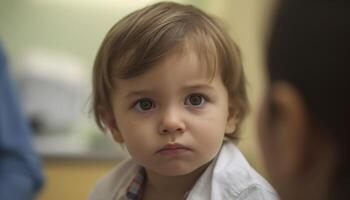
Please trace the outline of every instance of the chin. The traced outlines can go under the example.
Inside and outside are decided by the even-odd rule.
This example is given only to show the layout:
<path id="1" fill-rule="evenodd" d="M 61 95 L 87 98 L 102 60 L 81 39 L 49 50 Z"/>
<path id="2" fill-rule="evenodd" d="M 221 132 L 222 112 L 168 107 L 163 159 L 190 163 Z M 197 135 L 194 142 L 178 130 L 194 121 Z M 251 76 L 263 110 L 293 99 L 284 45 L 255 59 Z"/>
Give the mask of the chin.
<path id="1" fill-rule="evenodd" d="M 158 174 L 165 176 L 181 176 L 189 174 L 197 169 L 198 167 L 183 166 L 179 165 L 167 165 L 169 166 L 164 166 L 155 170 Z"/>

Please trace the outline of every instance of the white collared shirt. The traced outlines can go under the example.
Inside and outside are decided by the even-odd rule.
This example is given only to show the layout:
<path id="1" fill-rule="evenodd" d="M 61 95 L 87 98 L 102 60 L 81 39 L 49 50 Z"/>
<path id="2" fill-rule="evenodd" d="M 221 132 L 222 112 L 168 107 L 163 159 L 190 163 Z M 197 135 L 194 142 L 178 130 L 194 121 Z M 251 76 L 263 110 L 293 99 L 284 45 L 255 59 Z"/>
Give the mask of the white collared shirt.
<path id="1" fill-rule="evenodd" d="M 208 167 L 198 180 L 187 196 L 186 200 L 277 200 L 278 198 L 274 190 L 267 181 L 258 174 L 249 164 L 245 158 L 236 146 L 230 142 L 224 142 L 219 154 Z M 127 200 L 125 195 L 128 187 L 136 175 L 142 167 L 138 165 L 131 159 L 130 159 L 122 163 L 99 181 L 90 195 L 89 200 Z"/>
<path id="2" fill-rule="evenodd" d="M 236 146 L 230 142 L 225 142 L 217 158 L 211 163 L 192 189 L 187 199 L 188 200 L 277 200 L 278 198 L 274 190 L 267 181 L 256 172 L 249 164 L 245 158 Z"/>

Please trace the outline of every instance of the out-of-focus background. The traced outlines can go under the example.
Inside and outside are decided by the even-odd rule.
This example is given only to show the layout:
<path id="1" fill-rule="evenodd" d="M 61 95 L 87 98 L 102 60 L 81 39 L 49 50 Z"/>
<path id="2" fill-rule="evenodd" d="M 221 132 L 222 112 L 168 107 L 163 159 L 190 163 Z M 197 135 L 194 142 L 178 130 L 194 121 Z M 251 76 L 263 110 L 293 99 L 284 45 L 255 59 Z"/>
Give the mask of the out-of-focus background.
<path id="1" fill-rule="evenodd" d="M 0 0 L 0 40 L 5 48 L 14 78 L 19 89 L 24 109 L 35 134 L 33 140 L 35 148 L 41 157 L 47 180 L 46 184 L 39 195 L 38 200 L 86 199 L 90 190 L 99 178 L 114 166 L 127 155 L 123 149 L 112 141 L 111 137 L 102 133 L 97 129 L 89 112 L 89 97 L 91 90 L 91 71 L 94 58 L 101 42 L 107 32 L 120 18 L 137 9 L 158 1 L 152 0 Z M 264 87 L 263 64 L 264 44 L 268 31 L 270 17 L 276 0 L 179 0 L 180 3 L 192 4 L 223 20 L 232 36 L 242 50 L 245 68 L 249 83 L 248 90 L 252 106 L 252 110 L 244 125 L 242 139 L 239 145 L 251 164 L 261 173 L 265 175 L 257 144 L 254 121 Z"/>

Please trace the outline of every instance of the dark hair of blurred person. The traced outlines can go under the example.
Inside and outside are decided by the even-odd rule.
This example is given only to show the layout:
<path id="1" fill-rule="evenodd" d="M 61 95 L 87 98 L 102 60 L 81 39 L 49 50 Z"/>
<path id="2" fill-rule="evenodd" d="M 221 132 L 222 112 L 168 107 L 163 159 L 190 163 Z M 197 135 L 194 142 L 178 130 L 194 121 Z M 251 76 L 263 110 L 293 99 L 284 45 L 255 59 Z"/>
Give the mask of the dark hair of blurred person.
<path id="1" fill-rule="evenodd" d="M 273 185 L 284 200 L 307 199 L 317 200 L 324 199 L 341 200 L 350 199 L 350 67 L 350 2 L 342 0 L 286 0 L 281 2 L 274 19 L 267 51 L 267 64 L 268 86 L 266 97 L 261 110 L 259 120 L 259 137 L 268 172 Z"/>

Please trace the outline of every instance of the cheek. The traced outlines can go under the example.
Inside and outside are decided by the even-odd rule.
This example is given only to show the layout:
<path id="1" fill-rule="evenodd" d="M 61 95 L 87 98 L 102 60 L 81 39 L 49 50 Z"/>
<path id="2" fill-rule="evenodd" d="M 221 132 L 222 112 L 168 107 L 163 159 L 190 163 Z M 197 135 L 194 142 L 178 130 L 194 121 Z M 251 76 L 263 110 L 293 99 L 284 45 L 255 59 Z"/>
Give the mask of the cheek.
<path id="1" fill-rule="evenodd" d="M 273 139 L 272 137 L 271 139 L 271 128 L 269 128 L 269 124 L 268 117 L 266 100 L 264 100 L 260 107 L 258 114 L 257 121 L 257 126 L 258 138 L 259 142 L 266 165 L 267 165 L 272 162 L 271 161 L 271 157 L 273 157 L 273 152 L 271 144 Z"/>
<path id="2" fill-rule="evenodd" d="M 138 120 L 140 119 L 131 118 L 125 114 L 123 119 L 119 120 L 118 124 L 120 132 L 124 140 L 126 146 L 130 154 L 136 154 L 134 153 L 144 152 L 143 148 L 144 149 L 146 149 L 150 146 L 152 146 L 152 140 L 149 139 L 153 137 L 152 136 L 151 134 L 155 134 L 155 132 L 153 124 L 150 120 L 151 119 Z"/>
<path id="3" fill-rule="evenodd" d="M 262 153 L 264 160 L 265 166 L 274 186 L 280 176 L 279 169 L 280 169 L 279 164 L 281 160 L 279 159 L 284 159 L 280 154 L 281 150 L 278 146 L 278 133 L 273 126 L 274 125 L 269 118 L 269 114 L 267 104 L 265 100 L 261 106 L 258 114 L 257 123 L 257 127 L 258 137 Z"/>
<path id="4" fill-rule="evenodd" d="M 267 155 L 266 148 L 267 144 L 265 143 L 268 141 L 267 128 L 267 122 L 266 105 L 264 104 L 262 104 L 258 113 L 257 124 L 257 130 L 259 142 L 262 149 L 264 155 Z"/>
<path id="5" fill-rule="evenodd" d="M 267 97 L 265 97 L 262 102 L 258 111 L 257 123 L 257 127 L 258 137 L 264 156 L 270 155 L 271 152 L 270 152 L 269 148 L 270 144 L 269 144 L 273 138 L 270 138 L 272 134 L 271 133 L 271 128 L 269 127 L 270 125 L 269 118 Z"/>
<path id="6" fill-rule="evenodd" d="M 194 140 L 198 142 L 209 151 L 210 150 L 219 149 L 223 141 L 223 140 L 225 133 L 225 127 L 226 125 L 225 120 L 226 120 L 222 115 L 218 114 L 213 114 L 209 115 L 203 116 L 194 120 L 190 120 L 192 127 L 190 131 L 193 134 Z"/>
<path id="7" fill-rule="evenodd" d="M 148 158 L 151 153 L 153 153 L 155 146 L 157 146 L 152 143 L 152 140 L 149 140 L 150 136 L 146 134 L 138 134 L 139 132 L 143 133 L 146 131 L 144 130 L 140 130 L 136 128 L 132 129 L 134 130 L 130 130 L 124 134 L 123 133 L 124 139 L 124 143 L 126 147 L 127 150 L 133 159 L 140 164 L 144 164 L 145 159 Z"/>

